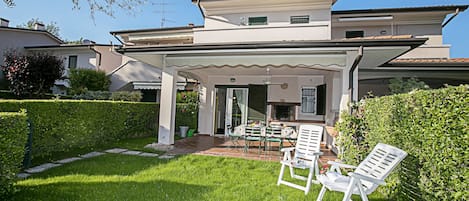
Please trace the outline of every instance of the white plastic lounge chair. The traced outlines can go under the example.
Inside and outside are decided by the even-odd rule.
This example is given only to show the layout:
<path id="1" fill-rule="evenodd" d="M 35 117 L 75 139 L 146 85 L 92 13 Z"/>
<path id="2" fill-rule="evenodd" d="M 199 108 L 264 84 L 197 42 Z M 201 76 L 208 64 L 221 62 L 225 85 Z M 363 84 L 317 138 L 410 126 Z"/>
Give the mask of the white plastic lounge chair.
<path id="1" fill-rule="evenodd" d="M 313 181 L 313 173 L 315 177 L 319 174 L 318 161 L 320 155 L 322 155 L 322 152 L 320 152 L 320 143 L 323 132 L 323 127 L 315 125 L 300 125 L 296 145 L 295 147 L 285 148 L 281 150 L 285 154 L 281 163 L 282 164 L 278 180 L 277 185 L 283 184 L 291 187 L 299 189 L 305 192 L 305 196 L 309 192 L 312 182 L 318 183 L 317 180 Z M 302 186 L 283 180 L 284 172 L 286 166 L 288 166 L 290 170 L 290 177 L 301 180 L 306 181 L 306 186 Z M 309 169 L 309 173 L 307 177 L 295 174 L 294 168 Z M 294 152 L 293 159 L 291 154 L 292 150 Z"/>
<path id="2" fill-rule="evenodd" d="M 323 186 L 316 201 L 321 201 L 326 191 L 327 190 L 344 192 L 343 201 L 349 201 L 352 194 L 360 194 L 362 201 L 368 201 L 367 195 L 373 192 L 380 185 L 385 185 L 384 180 L 390 173 L 407 155 L 407 153 L 395 147 L 385 144 L 379 143 L 374 148 L 370 154 L 360 163 L 358 167 L 330 161 L 331 168 L 325 175 L 321 175 L 317 178 Z M 340 172 L 340 167 L 345 168 L 355 169 L 354 173 L 348 173 L 349 176 L 342 175 Z"/>

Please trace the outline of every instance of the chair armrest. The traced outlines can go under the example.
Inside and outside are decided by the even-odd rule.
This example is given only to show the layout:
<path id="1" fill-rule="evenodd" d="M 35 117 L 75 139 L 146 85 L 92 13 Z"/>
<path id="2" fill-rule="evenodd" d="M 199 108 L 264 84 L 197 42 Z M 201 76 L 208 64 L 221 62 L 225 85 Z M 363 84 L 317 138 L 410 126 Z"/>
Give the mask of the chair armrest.
<path id="1" fill-rule="evenodd" d="M 284 152 L 290 152 L 294 150 L 296 148 L 294 147 L 290 147 L 286 148 L 283 148 L 279 151 Z"/>
<path id="2" fill-rule="evenodd" d="M 314 152 L 313 155 L 315 155 L 319 156 L 323 155 L 323 152 Z"/>
<path id="3" fill-rule="evenodd" d="M 377 179 L 367 176 L 357 173 L 355 173 L 351 172 L 347 174 L 350 176 L 361 180 L 363 180 L 375 183 L 379 185 L 387 185 L 385 184 L 387 183 L 382 180 Z"/>
<path id="4" fill-rule="evenodd" d="M 341 168 L 345 168 L 356 169 L 357 167 L 355 166 L 341 163 L 332 161 L 328 161 L 328 164 L 332 165 L 330 166 L 335 166 Z"/>

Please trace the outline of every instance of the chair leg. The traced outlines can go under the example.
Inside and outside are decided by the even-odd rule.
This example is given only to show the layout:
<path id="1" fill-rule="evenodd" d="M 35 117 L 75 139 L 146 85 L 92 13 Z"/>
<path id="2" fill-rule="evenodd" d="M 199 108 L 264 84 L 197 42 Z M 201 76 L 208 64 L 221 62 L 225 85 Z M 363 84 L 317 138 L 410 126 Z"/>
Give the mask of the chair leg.
<path id="1" fill-rule="evenodd" d="M 348 188 L 347 186 L 347 191 L 345 193 L 342 201 L 348 201 L 350 200 L 353 193 L 353 188 L 355 187 L 356 183 L 355 177 L 354 179 L 353 177 L 350 181 Z"/>
<path id="2" fill-rule="evenodd" d="M 366 194 L 363 188 L 362 187 L 362 186 L 360 179 L 357 183 L 357 184 L 360 194 L 362 201 L 368 201 L 367 195 Z"/>
<path id="3" fill-rule="evenodd" d="M 277 185 L 279 186 L 281 181 L 282 181 L 283 176 L 284 174 L 285 166 L 283 163 L 282 165 L 278 179 Z"/>
<path id="4" fill-rule="evenodd" d="M 314 170 L 312 169 L 310 169 L 306 183 L 305 191 L 305 195 L 307 195 L 310 189 L 312 181 L 313 173 Z"/>
<path id="5" fill-rule="evenodd" d="M 327 190 L 327 188 L 323 185 L 319 194 L 316 201 L 322 201 L 324 195 Z"/>

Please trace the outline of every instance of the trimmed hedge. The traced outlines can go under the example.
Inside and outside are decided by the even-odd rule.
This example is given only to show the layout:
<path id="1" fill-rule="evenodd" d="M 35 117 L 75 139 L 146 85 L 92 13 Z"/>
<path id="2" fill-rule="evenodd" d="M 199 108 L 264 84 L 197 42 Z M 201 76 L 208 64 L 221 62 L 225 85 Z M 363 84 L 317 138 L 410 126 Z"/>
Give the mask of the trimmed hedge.
<path id="1" fill-rule="evenodd" d="M 18 111 L 26 108 L 28 117 L 32 121 L 33 129 L 33 134 L 32 157 L 39 156 L 43 157 L 49 156 L 54 152 L 63 152 L 71 149 L 98 146 L 104 143 L 132 137 L 140 137 L 154 135 L 157 133 L 158 113 L 159 106 L 154 103 L 143 103 L 100 101 L 51 100 L 0 100 L 0 111 Z"/>
<path id="2" fill-rule="evenodd" d="M 457 87 L 450 87 L 436 90 L 416 91 L 410 93 L 363 100 L 355 109 L 353 115 L 343 114 L 343 121 L 337 124 L 337 130 L 341 132 L 338 142 L 342 152 L 339 157 L 349 163 L 356 164 L 363 159 L 372 148 L 379 142 L 390 144 L 405 150 L 409 154 L 399 167 L 388 179 L 388 186 L 379 189 L 392 200 L 469 200 L 469 170 L 468 166 L 469 156 L 469 85 L 464 85 Z"/>
<path id="3" fill-rule="evenodd" d="M 25 145 L 27 141 L 28 131 L 27 115 L 23 112 L 17 113 L 8 113 L 0 112 L 0 201 L 5 199 L 14 191 L 13 185 L 16 179 L 16 173 L 18 173 L 20 169 L 21 165 L 25 152 Z"/>

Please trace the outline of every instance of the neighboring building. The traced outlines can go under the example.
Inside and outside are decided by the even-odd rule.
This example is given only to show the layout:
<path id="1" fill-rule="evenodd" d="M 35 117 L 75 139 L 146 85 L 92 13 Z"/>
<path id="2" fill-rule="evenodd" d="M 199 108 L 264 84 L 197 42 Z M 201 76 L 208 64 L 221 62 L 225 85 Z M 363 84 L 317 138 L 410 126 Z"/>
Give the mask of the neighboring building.
<path id="1" fill-rule="evenodd" d="M 66 94 L 66 90 L 70 85 L 68 79 L 70 69 L 80 68 L 87 69 L 100 70 L 106 72 L 110 72 L 120 65 L 122 61 L 122 55 L 113 51 L 113 47 L 111 45 L 97 44 L 92 41 L 84 40 L 82 44 L 64 44 L 56 45 L 34 46 L 28 46 L 24 48 L 30 53 L 39 52 L 45 52 L 63 59 L 64 63 L 65 71 L 62 79 L 55 82 L 55 87 L 52 89 L 54 94 Z"/>
<path id="2" fill-rule="evenodd" d="M 0 40 L 1 38 L 0 47 L 0 65 L 3 65 L 4 59 L 4 54 L 8 51 L 15 51 L 19 53 L 24 53 L 25 51 L 24 46 L 40 45 L 58 45 L 64 42 L 52 34 L 46 31 L 44 25 L 39 23 L 35 23 L 34 29 L 30 29 L 18 28 L 9 27 L 9 21 L 0 17 Z M 2 72 L 0 70 L 0 83 L 4 80 Z"/>
<path id="3" fill-rule="evenodd" d="M 204 26 L 193 26 L 170 28 L 134 30 L 110 32 L 122 39 L 124 46 L 118 50 L 125 55 L 159 68 L 163 71 L 158 143 L 165 144 L 174 144 L 176 76 L 181 75 L 200 81 L 200 102 L 198 128 L 200 133 L 213 135 L 228 133 L 228 128 L 254 121 L 259 121 L 296 126 L 302 123 L 311 123 L 331 126 L 338 120 L 340 111 L 346 109 L 348 102 L 358 100 L 362 89 L 380 90 L 388 79 L 397 76 L 427 76 L 431 78 L 454 79 L 458 82 L 466 82 L 469 77 L 468 59 L 456 60 L 449 58 L 449 45 L 442 44 L 442 26 L 447 15 L 464 11 L 469 6 L 441 6 L 410 8 L 356 10 L 348 11 L 330 11 L 335 0 L 250 1 L 238 0 L 193 0 L 204 17 Z M 326 136 L 325 140 L 331 145 L 330 137 Z"/>

